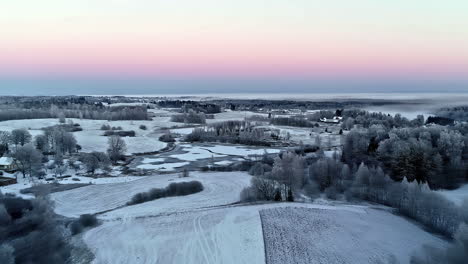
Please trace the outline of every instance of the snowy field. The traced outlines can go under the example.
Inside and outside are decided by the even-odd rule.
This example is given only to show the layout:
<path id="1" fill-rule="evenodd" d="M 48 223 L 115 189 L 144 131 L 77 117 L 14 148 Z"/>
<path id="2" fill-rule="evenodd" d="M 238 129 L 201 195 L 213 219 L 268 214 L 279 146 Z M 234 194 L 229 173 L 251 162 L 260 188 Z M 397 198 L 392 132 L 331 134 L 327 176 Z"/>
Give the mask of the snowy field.
<path id="1" fill-rule="evenodd" d="M 461 206 L 466 199 L 468 203 L 468 184 L 463 186 L 462 186 L 454 190 L 441 190 L 437 191 L 447 199 L 453 202 L 457 205 Z"/>
<path id="2" fill-rule="evenodd" d="M 96 213 L 117 208 L 126 204 L 136 193 L 148 191 L 153 188 L 164 188 L 172 182 L 189 181 L 198 180 L 203 184 L 204 188 L 202 192 L 187 196 L 167 198 L 127 207 L 103 214 L 101 217 L 106 218 L 119 218 L 131 216 L 141 216 L 184 211 L 204 207 L 224 205 L 239 201 L 239 194 L 242 189 L 250 184 L 250 177 L 247 173 L 238 172 L 216 173 L 208 173 L 192 172 L 188 178 L 180 178 L 180 174 L 170 174 L 141 177 L 141 179 L 123 183 L 111 184 L 92 185 L 71 190 L 52 194 L 51 198 L 55 203 L 55 211 L 60 214 L 71 217 L 75 217 L 87 213 Z"/>
<path id="3" fill-rule="evenodd" d="M 252 205 L 238 205 L 240 191 L 250 184 L 251 175 L 241 172 L 218 172 L 214 173 L 191 172 L 189 178 L 180 178 L 180 174 L 171 174 L 148 176 L 126 182 L 92 185 L 52 194 L 51 198 L 55 203 L 55 212 L 72 218 L 87 213 L 97 213 L 102 224 L 84 233 L 83 238 L 95 256 L 94 263 L 284 263 L 379 263 L 387 263 L 391 258 L 405 264 L 425 243 L 444 248 L 446 242 L 434 235 L 428 233 L 412 222 L 381 209 L 373 209 L 366 205 L 355 205 L 332 202 L 322 203 L 276 203 Z M 195 194 L 177 197 L 169 197 L 130 206 L 124 206 L 134 194 L 147 191 L 152 188 L 162 188 L 173 182 L 199 180 L 204 186 L 204 191 Z"/>
<path id="4" fill-rule="evenodd" d="M 120 221 L 105 221 L 104 224 L 88 231 L 84 236 L 85 241 L 95 255 L 94 263 L 159 263 L 163 264 L 170 263 L 179 263 L 183 264 L 198 263 L 214 264 L 227 263 L 237 264 L 242 263 L 264 263 L 264 252 L 260 219 L 256 210 L 240 207 L 193 212 L 175 213 L 171 215 L 156 217 L 126 218 Z"/>
<path id="5" fill-rule="evenodd" d="M 409 263 L 410 256 L 421 249 L 422 245 L 428 244 L 438 247 L 444 247 L 446 242 L 424 231 L 418 226 L 402 218 L 382 210 L 367 209 L 363 211 L 333 210 L 298 207 L 286 207 L 260 210 L 262 220 L 266 251 L 266 263 L 271 264 L 294 263 L 301 264 L 330 263 L 351 263 L 355 264 L 374 263 Z"/>

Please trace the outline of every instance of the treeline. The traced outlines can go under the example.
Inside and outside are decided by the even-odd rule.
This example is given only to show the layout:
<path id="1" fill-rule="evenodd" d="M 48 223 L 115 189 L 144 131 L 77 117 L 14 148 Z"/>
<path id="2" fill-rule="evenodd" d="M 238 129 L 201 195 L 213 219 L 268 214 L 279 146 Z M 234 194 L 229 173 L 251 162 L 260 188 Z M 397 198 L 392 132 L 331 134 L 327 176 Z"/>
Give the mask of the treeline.
<path id="1" fill-rule="evenodd" d="M 270 134 L 266 133 L 264 129 L 256 128 L 252 123 L 244 121 L 226 121 L 224 122 L 214 123 L 209 125 L 204 128 L 195 128 L 191 133 L 186 136 L 184 140 L 188 142 L 216 142 L 251 145 L 270 146 L 273 139 Z"/>
<path id="2" fill-rule="evenodd" d="M 291 117 L 272 117 L 270 120 L 270 124 L 275 125 L 287 126 L 302 127 L 311 127 L 315 126 L 315 123 L 311 122 L 305 118 L 303 117 L 298 117 L 295 116 Z"/>
<path id="3" fill-rule="evenodd" d="M 191 110 L 195 112 L 201 112 L 207 114 L 211 114 L 220 113 L 222 109 L 220 105 L 218 104 L 198 102 L 199 101 L 185 100 L 164 100 L 157 102 L 158 107 L 168 108 L 180 108 L 182 112 L 188 112 Z"/>
<path id="4" fill-rule="evenodd" d="M 336 116 L 343 118 L 341 124 L 342 129 L 349 130 L 353 128 L 356 124 L 360 127 L 368 128 L 374 125 L 381 125 L 387 128 L 402 127 L 414 127 L 423 126 L 425 123 L 424 117 L 421 115 L 414 119 L 410 120 L 398 114 L 393 116 L 389 114 L 372 112 L 356 109 L 349 109 L 347 110 L 339 109 L 337 110 L 322 110 L 307 114 L 292 116 L 276 116 L 265 117 L 257 115 L 247 118 L 247 120 L 268 122 L 273 125 L 277 125 L 301 127 L 310 127 L 317 126 L 317 123 L 323 118 L 331 119 Z"/>
<path id="5" fill-rule="evenodd" d="M 468 121 L 468 106 L 458 106 L 456 107 L 450 107 L 438 109 L 435 113 L 437 116 L 444 117 L 459 121 Z"/>
<path id="6" fill-rule="evenodd" d="M 149 120 L 147 108 L 143 106 L 131 106 L 105 107 L 101 105 L 88 105 L 72 104 L 61 107 L 54 105 L 47 109 L 43 107 L 32 109 L 16 108 L 0 109 L 0 121 L 27 119 L 58 118 L 71 118 L 84 119 L 107 120 Z"/>
<path id="7" fill-rule="evenodd" d="M 360 99 L 343 101 L 339 100 L 334 101 L 330 100 L 324 101 L 305 101 L 283 100 L 273 100 L 251 99 L 231 99 L 227 100 L 214 100 L 211 102 L 223 105 L 225 105 L 233 110 L 237 110 L 260 111 L 276 109 L 282 109 L 286 110 L 295 109 L 316 110 L 321 109 L 328 109 L 357 108 L 361 108 L 365 106 L 377 106 L 397 104 L 402 104 L 405 102 L 389 100 L 358 100 Z"/>

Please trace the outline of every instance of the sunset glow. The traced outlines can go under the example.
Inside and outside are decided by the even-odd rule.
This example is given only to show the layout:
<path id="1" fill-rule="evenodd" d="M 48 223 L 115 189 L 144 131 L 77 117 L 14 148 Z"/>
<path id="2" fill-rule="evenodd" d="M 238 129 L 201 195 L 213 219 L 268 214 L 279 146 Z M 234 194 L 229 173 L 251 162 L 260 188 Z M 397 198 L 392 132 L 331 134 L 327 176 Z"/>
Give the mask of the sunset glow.
<path id="1" fill-rule="evenodd" d="M 15 0 L 0 4 L 0 75 L 4 78 L 56 76 L 125 77 L 258 77 L 267 78 L 273 76 L 309 78 L 367 78 L 468 79 L 468 2 L 460 0 L 446 2 L 433 0 L 395 1 L 376 1 L 372 0 L 340 1 L 296 0 L 290 1 L 268 0 L 248 0 L 226 1 L 204 0 L 198 1 L 180 0 L 176 1 L 122 0 L 45 0 L 41 1 Z"/>

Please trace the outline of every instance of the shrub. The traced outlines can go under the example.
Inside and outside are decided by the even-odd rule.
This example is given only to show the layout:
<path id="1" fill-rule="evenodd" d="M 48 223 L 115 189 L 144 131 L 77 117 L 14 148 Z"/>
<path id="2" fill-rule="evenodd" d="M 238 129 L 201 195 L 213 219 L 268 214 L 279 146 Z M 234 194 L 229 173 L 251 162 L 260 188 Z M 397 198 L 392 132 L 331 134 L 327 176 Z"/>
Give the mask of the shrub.
<path id="1" fill-rule="evenodd" d="M 87 227 L 93 227 L 97 225 L 98 223 L 98 221 L 95 215 L 85 214 L 83 214 L 76 220 L 70 224 L 70 230 L 73 235 L 79 234 L 80 233 Z"/>
<path id="2" fill-rule="evenodd" d="M 135 137 L 136 135 L 135 131 L 131 130 L 132 131 L 121 131 L 109 130 L 104 132 L 104 136 L 112 136 L 129 137 Z"/>
<path id="3" fill-rule="evenodd" d="M 175 140 L 172 134 L 171 133 L 167 133 L 165 134 L 160 136 L 159 139 L 160 141 L 168 143 L 175 142 Z"/>
<path id="4" fill-rule="evenodd" d="M 128 205 L 132 205 L 154 200 L 166 197 L 179 196 L 183 196 L 196 193 L 203 190 L 203 185 L 198 181 L 190 181 L 192 182 L 187 182 L 173 183 L 169 184 L 166 188 L 154 188 L 147 192 L 138 193 L 132 197 L 131 201 L 126 204 Z"/>
<path id="5" fill-rule="evenodd" d="M 110 125 L 108 124 L 103 124 L 100 129 L 106 131 L 111 129 Z"/>

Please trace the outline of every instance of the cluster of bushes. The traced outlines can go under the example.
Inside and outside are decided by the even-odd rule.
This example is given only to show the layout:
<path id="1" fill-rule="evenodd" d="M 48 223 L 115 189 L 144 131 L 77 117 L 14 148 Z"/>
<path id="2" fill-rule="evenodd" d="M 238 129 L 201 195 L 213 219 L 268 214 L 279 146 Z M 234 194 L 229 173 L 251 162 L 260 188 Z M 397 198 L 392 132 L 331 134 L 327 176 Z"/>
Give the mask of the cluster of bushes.
<path id="1" fill-rule="evenodd" d="M 163 142 L 170 143 L 172 143 L 176 141 L 174 137 L 170 132 L 171 131 L 167 131 L 167 132 L 159 137 L 159 140 Z"/>
<path id="2" fill-rule="evenodd" d="M 205 113 L 201 112 L 198 113 L 192 110 L 191 110 L 186 113 L 172 115 L 171 117 L 171 121 L 174 122 L 185 123 L 204 124 L 206 123 L 206 117 Z"/>
<path id="3" fill-rule="evenodd" d="M 94 227 L 98 225 L 98 221 L 95 215 L 85 214 L 80 216 L 78 220 L 73 221 L 69 226 L 72 235 L 75 235 L 80 233 L 86 228 L 90 227 Z"/>
<path id="4" fill-rule="evenodd" d="M 111 163 L 111 161 L 109 157 L 106 153 L 100 152 L 92 152 L 90 153 L 80 153 L 79 159 L 83 164 L 87 172 L 93 174 L 99 169 L 104 170 L 109 170 L 109 167 Z"/>
<path id="5" fill-rule="evenodd" d="M 4 264 L 23 263 L 67 263 L 70 259 L 72 247 L 68 242 L 68 236 L 63 222 L 54 213 L 52 208 L 47 200 L 39 198 L 28 200 L 12 196 L 5 196 L 0 193 L 0 263 Z"/>
<path id="6" fill-rule="evenodd" d="M 76 132 L 83 131 L 83 129 L 80 125 L 79 123 L 69 123 L 67 124 L 61 124 L 49 127 L 44 128 L 44 130 L 48 130 L 59 129 L 68 132 Z"/>
<path id="7" fill-rule="evenodd" d="M 105 131 L 114 130 L 122 130 L 122 127 L 118 126 L 116 127 L 112 126 L 112 127 L 108 124 L 103 124 L 100 129 Z"/>
<path id="8" fill-rule="evenodd" d="M 136 135 L 135 131 L 131 130 L 127 131 L 122 131 L 110 130 L 106 130 L 103 135 L 106 136 L 112 136 L 129 137 L 135 137 Z"/>
<path id="9" fill-rule="evenodd" d="M 167 197 L 178 196 L 182 196 L 192 194 L 203 191 L 203 185 L 198 181 L 191 181 L 189 182 L 185 182 L 173 183 L 169 184 L 166 188 L 154 188 L 147 192 L 139 193 L 133 196 L 130 202 L 127 203 L 127 205 L 133 205 L 142 203 L 162 198 Z"/>

